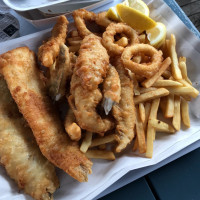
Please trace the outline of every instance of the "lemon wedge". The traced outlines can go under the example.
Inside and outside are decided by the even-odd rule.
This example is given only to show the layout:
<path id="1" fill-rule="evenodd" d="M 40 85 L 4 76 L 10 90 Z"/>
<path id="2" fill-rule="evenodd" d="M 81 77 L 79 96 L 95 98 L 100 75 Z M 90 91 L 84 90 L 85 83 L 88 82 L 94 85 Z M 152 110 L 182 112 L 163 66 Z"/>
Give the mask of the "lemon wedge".
<path id="1" fill-rule="evenodd" d="M 107 12 L 106 16 L 111 19 L 115 21 L 121 21 L 121 20 L 117 12 L 116 7 L 110 7 L 108 11 Z"/>
<path id="2" fill-rule="evenodd" d="M 149 9 L 147 5 L 141 0 L 126 0 L 122 3 L 125 5 L 135 9 L 138 11 L 139 11 L 144 14 L 144 15 L 149 16 Z"/>
<path id="3" fill-rule="evenodd" d="M 123 4 L 118 4 L 116 7 L 118 15 L 119 15 L 123 22 L 127 23 L 128 25 L 137 30 L 141 30 L 142 31 L 150 29 L 156 26 L 156 22 L 152 19 L 141 12 L 133 8 L 127 6 Z"/>
<path id="4" fill-rule="evenodd" d="M 166 27 L 163 23 L 159 22 L 157 22 L 155 27 L 154 27 L 151 29 L 149 29 L 146 31 L 148 40 L 149 40 L 151 45 L 157 48 L 159 48 L 164 42 L 166 38 L 166 34 L 167 32 Z"/>

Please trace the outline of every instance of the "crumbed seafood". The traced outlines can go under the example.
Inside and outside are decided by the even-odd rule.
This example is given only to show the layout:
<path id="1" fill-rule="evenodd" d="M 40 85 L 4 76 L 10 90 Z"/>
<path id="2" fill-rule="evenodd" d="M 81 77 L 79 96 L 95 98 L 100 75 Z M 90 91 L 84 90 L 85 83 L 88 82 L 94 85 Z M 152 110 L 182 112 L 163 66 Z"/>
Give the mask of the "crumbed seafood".
<path id="1" fill-rule="evenodd" d="M 106 16 L 107 12 L 101 12 L 97 14 L 95 20 L 96 23 L 101 26 L 105 27 L 105 28 L 112 23 L 114 22 L 111 20 Z"/>
<path id="2" fill-rule="evenodd" d="M 73 111 L 76 118 L 78 124 L 81 128 L 90 132 L 97 133 L 103 136 L 105 132 L 113 128 L 114 124 L 113 123 L 110 119 L 106 118 L 103 119 L 97 112 L 96 109 L 97 105 L 99 104 L 102 99 L 102 95 L 99 89 L 88 90 L 83 88 L 81 82 L 80 78 L 74 73 L 72 77 L 71 84 L 71 94 L 72 94 L 68 99 L 70 105 Z"/>
<path id="3" fill-rule="evenodd" d="M 78 9 L 73 12 L 73 16 L 75 24 L 77 28 L 79 35 L 83 38 L 88 35 L 92 33 L 91 32 L 86 26 L 85 20 L 86 21 L 95 21 L 96 17 L 96 14 L 92 12 L 90 12 L 84 9 Z"/>
<path id="4" fill-rule="evenodd" d="M 134 73 L 138 75 L 143 76 L 147 78 L 149 78 L 155 74 L 159 69 L 162 63 L 163 58 L 162 55 L 162 51 L 159 51 L 150 45 L 146 44 L 137 44 L 126 48 L 125 49 L 122 54 L 121 58 L 123 63 L 125 67 L 129 69 Z M 134 62 L 132 58 L 135 56 L 141 55 L 144 54 L 145 59 L 147 59 L 144 63 L 141 61 L 143 63 L 140 63 Z M 150 56 L 150 60 L 149 58 Z M 148 61 L 149 59 L 149 63 Z"/>
<path id="5" fill-rule="evenodd" d="M 117 124 L 116 129 L 116 140 L 118 144 L 116 148 L 116 152 L 120 152 L 124 149 L 125 149 L 128 144 L 132 141 L 134 137 L 135 115 L 134 95 L 133 88 L 134 90 L 133 82 L 129 76 L 120 59 L 119 57 L 118 59 L 113 62 L 113 64 L 115 67 L 119 75 L 121 86 L 121 99 L 119 103 L 114 105 L 112 111 L 112 113 L 115 119 Z"/>
<path id="6" fill-rule="evenodd" d="M 68 47 L 63 43 L 60 46 L 60 51 L 57 59 L 56 60 L 55 64 L 53 65 L 49 68 L 49 72 L 50 76 L 48 80 L 49 93 L 52 99 L 54 100 L 58 100 L 65 95 L 66 91 L 66 87 L 67 79 L 71 78 L 72 74 L 72 66 L 70 63 L 70 55 Z"/>
<path id="7" fill-rule="evenodd" d="M 103 105 L 106 115 L 108 115 L 112 108 L 112 107 L 115 103 L 119 103 L 121 96 L 121 88 L 120 81 L 118 73 L 115 68 L 111 65 L 110 65 L 106 78 L 104 79 L 103 86 L 103 97 L 104 95 Z"/>
<path id="8" fill-rule="evenodd" d="M 3 75 L 7 83 L 12 96 L 21 112 L 32 130 L 42 154 L 52 163 L 63 170 L 71 176 L 81 182 L 87 181 L 87 176 L 91 171 L 92 162 L 82 153 L 80 151 L 77 143 L 69 140 L 59 117 L 50 99 L 46 94 L 46 89 L 39 77 L 39 70 L 38 70 L 34 53 L 26 47 L 21 47 L 0 55 L 0 71 Z"/>
<path id="9" fill-rule="evenodd" d="M 46 67 L 51 67 L 54 63 L 59 53 L 60 49 L 60 45 L 65 42 L 67 34 L 67 26 L 69 22 L 68 21 L 66 17 L 62 15 L 63 16 L 58 17 L 57 22 L 53 28 L 51 33 L 51 37 L 39 47 L 38 52 L 38 58 L 42 65 Z"/>
<path id="10" fill-rule="evenodd" d="M 101 38 L 93 34 L 90 34 L 83 39 L 79 52 L 79 56 L 78 56 L 75 68 L 76 68 L 75 74 L 76 73 L 80 78 L 81 84 L 84 89 L 93 90 L 93 89 L 97 89 L 99 84 L 103 82 L 103 78 L 105 78 L 109 67 L 109 58 L 108 54 L 106 50 L 102 45 L 101 42 Z"/>
<path id="11" fill-rule="evenodd" d="M 114 38 L 116 34 L 122 34 L 122 33 L 126 35 L 126 36 L 129 40 L 129 42 L 128 46 L 131 46 L 135 44 L 139 43 L 139 41 L 138 36 L 136 31 L 129 26 L 123 23 L 111 23 L 106 29 L 106 30 L 103 34 L 102 38 L 102 43 L 107 50 L 108 50 L 109 54 L 114 55 L 121 55 L 125 48 L 121 46 L 120 46 L 114 42 L 115 40 L 115 38 Z"/>
<path id="12" fill-rule="evenodd" d="M 30 195 L 37 200 L 48 200 L 53 199 L 52 195 L 58 187 L 59 185 L 58 179 L 55 172 L 55 168 L 41 153 L 31 130 L 28 126 L 23 117 L 19 112 L 17 106 L 12 98 L 8 89 L 5 81 L 1 75 L 0 78 L 0 140 L 0 162 L 5 168 L 8 174 L 18 185 L 19 189 L 22 189 L 26 193 Z"/>

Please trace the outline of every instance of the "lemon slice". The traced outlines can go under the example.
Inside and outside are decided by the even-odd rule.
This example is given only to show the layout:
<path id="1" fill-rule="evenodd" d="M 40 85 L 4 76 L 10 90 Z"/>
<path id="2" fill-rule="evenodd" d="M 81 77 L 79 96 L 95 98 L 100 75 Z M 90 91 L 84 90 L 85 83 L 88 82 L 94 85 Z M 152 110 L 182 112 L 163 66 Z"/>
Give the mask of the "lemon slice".
<path id="1" fill-rule="evenodd" d="M 138 11 L 142 12 L 144 15 L 149 16 L 149 9 L 147 5 L 141 0 L 125 0 L 123 4 L 135 9 Z"/>
<path id="2" fill-rule="evenodd" d="M 145 15 L 141 12 L 133 8 L 131 8 L 127 6 L 122 4 L 118 4 L 116 7 L 118 15 L 119 15 L 122 20 L 123 21 L 133 28 L 137 30 L 141 30 L 142 31 L 150 29 L 156 26 L 156 22 L 152 19 L 149 17 Z"/>
<path id="3" fill-rule="evenodd" d="M 109 10 L 107 12 L 106 16 L 111 19 L 117 21 L 121 21 L 121 20 L 117 12 L 116 7 L 113 7 L 109 8 Z"/>
<path id="4" fill-rule="evenodd" d="M 166 31 L 167 33 L 166 27 L 163 23 L 159 22 L 157 22 L 156 26 L 151 29 L 149 29 L 146 31 L 148 40 L 149 40 L 151 45 L 157 48 L 159 48 L 164 42 L 166 38 Z"/>

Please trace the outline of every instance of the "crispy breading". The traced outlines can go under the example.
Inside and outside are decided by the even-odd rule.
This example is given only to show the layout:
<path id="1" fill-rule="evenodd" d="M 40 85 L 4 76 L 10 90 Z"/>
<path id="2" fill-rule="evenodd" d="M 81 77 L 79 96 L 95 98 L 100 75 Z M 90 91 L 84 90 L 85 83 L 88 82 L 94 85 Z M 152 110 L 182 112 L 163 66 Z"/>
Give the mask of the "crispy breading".
<path id="1" fill-rule="evenodd" d="M 130 78 L 120 59 L 121 58 L 117 58 L 113 64 L 116 68 L 117 71 L 119 75 L 121 86 L 121 99 L 119 103 L 120 104 L 115 104 L 112 111 L 113 115 L 116 120 L 117 124 L 116 129 L 116 139 L 118 143 L 117 147 L 116 148 L 116 152 L 120 152 L 124 149 L 125 149 L 127 145 L 131 142 L 134 137 L 135 115 L 134 94 L 134 90 L 133 82 Z"/>
<path id="2" fill-rule="evenodd" d="M 99 84 L 103 82 L 103 78 L 105 77 L 109 67 L 109 58 L 108 54 L 106 50 L 102 45 L 101 42 L 101 38 L 92 34 L 90 34 L 83 39 L 79 52 L 79 57 L 77 58 L 76 67 L 75 65 L 76 71 L 76 76 L 77 74 L 80 78 L 81 82 L 83 88 L 86 89 L 90 90 L 97 89 Z"/>
<path id="3" fill-rule="evenodd" d="M 24 190 L 27 194 L 31 195 L 34 199 L 41 200 L 48 200 L 53 199 L 52 195 L 58 187 L 59 185 L 58 179 L 56 175 L 54 166 L 42 155 L 36 143 L 35 139 L 31 130 L 28 126 L 23 117 L 19 112 L 17 106 L 12 98 L 8 89 L 5 81 L 1 75 L 0 78 L 0 140 L 0 162 L 5 168 L 8 174 L 11 178 L 15 180 L 19 188 Z"/>
<path id="4" fill-rule="evenodd" d="M 67 34 L 67 26 L 69 22 L 68 22 L 67 18 L 63 15 L 59 17 L 58 16 L 57 22 L 53 28 L 51 33 L 51 37 L 39 47 L 38 52 L 38 58 L 42 65 L 46 67 L 48 67 L 52 66 L 55 61 L 57 56 L 58 56 L 60 49 L 60 45 L 65 42 Z"/>
<path id="5" fill-rule="evenodd" d="M 70 63 L 70 55 L 68 47 L 63 43 L 60 46 L 60 51 L 57 59 L 56 60 L 55 66 L 53 65 L 49 68 L 49 72 L 50 76 L 48 80 L 49 93 L 52 99 L 57 101 L 58 100 L 65 95 L 66 91 L 67 80 L 71 78 L 72 74 L 72 66 Z"/>
<path id="6" fill-rule="evenodd" d="M 68 98 L 69 102 L 78 123 L 81 128 L 94 133 L 98 133 L 103 136 L 105 132 L 113 128 L 113 124 L 110 119 L 106 118 L 104 119 L 97 113 L 96 108 L 99 103 L 102 99 L 102 95 L 99 89 L 89 90 L 83 88 L 81 84 L 80 78 L 74 72 L 72 76 L 71 85 L 71 91 L 72 95 Z"/>
<path id="7" fill-rule="evenodd" d="M 87 176 L 91 171 L 92 162 L 87 159 L 85 155 L 81 153 L 76 142 L 71 142 L 68 138 L 60 119 L 50 99 L 46 94 L 46 89 L 39 77 L 39 70 L 38 70 L 34 53 L 26 47 L 19 47 L 0 56 L 0 71 L 3 75 L 7 83 L 12 96 L 17 104 L 20 111 L 23 115 L 32 130 L 38 144 L 43 155 L 56 166 L 62 169 L 74 178 L 81 182 L 83 181 L 87 181 Z"/>

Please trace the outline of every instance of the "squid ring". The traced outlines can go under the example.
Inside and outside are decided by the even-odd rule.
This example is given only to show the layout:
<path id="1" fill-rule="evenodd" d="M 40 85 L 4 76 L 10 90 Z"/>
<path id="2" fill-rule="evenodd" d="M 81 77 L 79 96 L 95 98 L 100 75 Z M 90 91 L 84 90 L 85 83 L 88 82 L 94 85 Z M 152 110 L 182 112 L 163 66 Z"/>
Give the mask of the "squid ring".
<path id="1" fill-rule="evenodd" d="M 149 78 L 155 74 L 159 69 L 162 63 L 163 58 L 162 57 L 162 51 L 159 51 L 153 47 L 147 44 L 137 44 L 130 47 L 125 48 L 125 49 L 122 54 L 121 58 L 124 65 L 124 67 L 128 68 L 130 70 L 134 73 L 138 75 L 145 76 L 143 77 Z M 141 54 L 145 54 L 143 55 L 148 56 L 151 58 L 151 62 L 149 63 L 137 63 L 132 60 L 133 57 Z"/>
<path id="2" fill-rule="evenodd" d="M 75 10 L 73 13 L 73 15 L 74 21 L 78 31 L 79 35 L 83 38 L 88 35 L 91 34 L 91 31 L 86 27 L 85 20 L 94 21 L 95 21 L 96 17 L 96 14 L 92 12 L 90 12 L 84 9 L 78 9 L 80 10 Z"/>
<path id="3" fill-rule="evenodd" d="M 123 33 L 128 37 L 130 41 L 129 42 L 129 46 L 139 43 L 139 41 L 138 36 L 136 31 L 129 26 L 123 23 L 112 23 L 105 29 L 107 30 L 103 33 L 103 37 L 102 42 L 104 46 L 108 51 L 111 54 L 117 55 L 121 55 L 124 50 L 124 47 L 120 46 L 119 45 L 114 43 L 114 36 L 118 33 Z"/>

